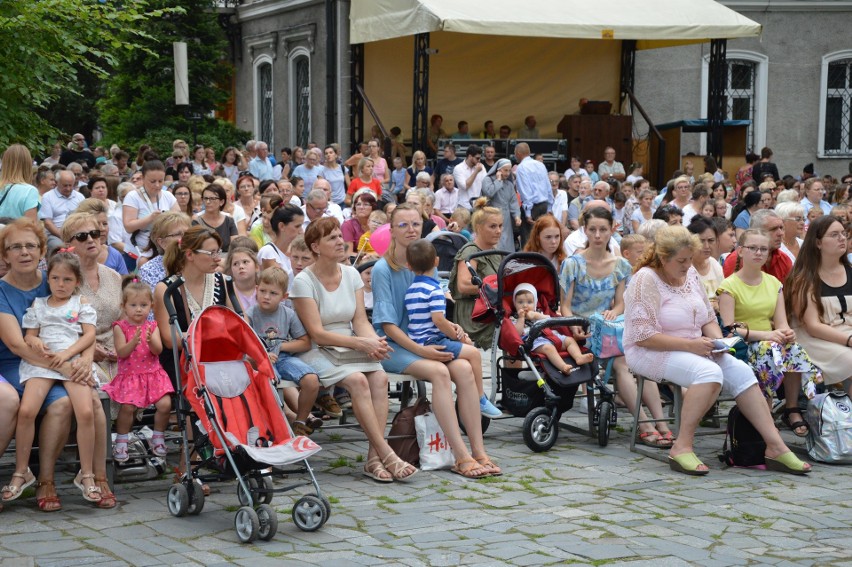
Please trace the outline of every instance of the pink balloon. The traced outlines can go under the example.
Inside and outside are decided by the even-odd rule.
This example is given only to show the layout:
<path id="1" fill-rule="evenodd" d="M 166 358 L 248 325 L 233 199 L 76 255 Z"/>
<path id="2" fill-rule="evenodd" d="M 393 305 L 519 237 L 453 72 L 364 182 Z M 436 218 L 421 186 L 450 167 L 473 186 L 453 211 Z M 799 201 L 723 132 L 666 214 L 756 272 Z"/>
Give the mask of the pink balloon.
<path id="1" fill-rule="evenodd" d="M 390 229 L 390 225 L 387 223 L 382 225 L 372 232 L 369 238 L 369 243 L 378 255 L 384 255 L 389 247 L 391 239 Z"/>

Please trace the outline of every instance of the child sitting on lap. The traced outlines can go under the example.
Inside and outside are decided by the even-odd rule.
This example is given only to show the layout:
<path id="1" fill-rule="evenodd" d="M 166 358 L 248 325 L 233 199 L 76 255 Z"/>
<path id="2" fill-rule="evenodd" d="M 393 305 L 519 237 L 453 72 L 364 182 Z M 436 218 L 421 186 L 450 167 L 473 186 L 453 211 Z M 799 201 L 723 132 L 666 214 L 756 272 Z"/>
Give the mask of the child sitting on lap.
<path id="1" fill-rule="evenodd" d="M 451 353 L 455 360 L 460 358 L 469 362 L 472 368 L 480 395 L 480 412 L 487 417 L 499 417 L 503 413 L 491 403 L 484 393 L 481 355 L 462 328 L 446 319 L 446 299 L 440 283 L 433 275 L 438 264 L 437 252 L 432 243 L 424 239 L 420 239 L 410 245 L 406 251 L 408 264 L 415 276 L 405 295 L 405 304 L 409 318 L 409 336 L 415 342 L 421 345 L 436 345 L 445 347 L 445 351 Z"/>
<path id="2" fill-rule="evenodd" d="M 257 293 L 257 304 L 251 307 L 247 313 L 251 326 L 259 336 L 265 340 L 270 360 L 281 378 L 297 384 L 300 390 L 295 420 L 292 424 L 295 435 L 310 435 L 315 429 L 306 423 L 319 392 L 319 378 L 312 368 L 294 355 L 311 349 L 310 339 L 294 311 L 282 302 L 288 297 L 289 278 L 284 270 L 277 266 L 263 270 L 260 275 Z"/>
<path id="3" fill-rule="evenodd" d="M 524 340 L 529 332 L 529 323 L 550 317 L 535 310 L 538 301 L 536 288 L 532 285 L 527 283 L 522 283 L 517 286 L 513 294 L 513 302 L 517 317 L 515 324 L 516 329 Z M 562 359 L 556 346 L 547 336 L 541 334 L 533 343 L 532 352 L 544 354 L 550 363 L 566 375 L 574 368 Z M 590 363 L 595 359 L 592 353 L 583 354 L 576 340 L 572 337 L 563 335 L 551 329 L 554 337 L 561 341 L 562 350 L 566 351 L 580 365 Z"/>

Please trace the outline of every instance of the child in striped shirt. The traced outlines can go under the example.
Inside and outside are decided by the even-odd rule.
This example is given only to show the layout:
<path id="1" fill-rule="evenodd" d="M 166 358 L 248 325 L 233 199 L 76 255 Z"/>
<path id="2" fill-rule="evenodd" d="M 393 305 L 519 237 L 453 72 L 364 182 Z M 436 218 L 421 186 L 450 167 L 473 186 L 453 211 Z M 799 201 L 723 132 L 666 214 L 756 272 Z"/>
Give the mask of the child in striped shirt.
<path id="1" fill-rule="evenodd" d="M 484 393 L 481 355 L 468 336 L 460 326 L 446 319 L 446 299 L 440 283 L 433 275 L 438 264 L 437 252 L 431 242 L 421 238 L 408 246 L 406 254 L 409 267 L 415 276 L 405 295 L 405 304 L 409 317 L 408 332 L 411 339 L 419 345 L 443 347 L 445 351 L 453 355 L 453 360 L 460 359 L 468 361 L 471 366 L 480 395 L 480 409 L 482 414 L 488 417 L 498 417 L 502 415 L 501 411 L 493 405 Z"/>

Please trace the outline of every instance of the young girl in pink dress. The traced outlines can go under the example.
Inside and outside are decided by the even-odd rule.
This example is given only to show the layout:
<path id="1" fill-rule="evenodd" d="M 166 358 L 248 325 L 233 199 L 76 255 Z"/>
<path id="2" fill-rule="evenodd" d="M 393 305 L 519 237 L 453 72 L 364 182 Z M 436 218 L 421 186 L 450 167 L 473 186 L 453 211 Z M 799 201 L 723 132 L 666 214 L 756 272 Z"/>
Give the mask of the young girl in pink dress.
<path id="1" fill-rule="evenodd" d="M 104 389 L 114 401 L 121 404 L 116 424 L 117 437 L 113 449 L 114 459 L 119 463 L 128 461 L 128 437 L 137 409 L 156 405 L 151 453 L 159 457 L 166 457 L 164 430 L 168 423 L 171 407 L 170 394 L 174 392 L 170 379 L 160 364 L 158 357 L 163 348 L 156 321 L 147 321 L 153 305 L 153 296 L 149 286 L 135 277 L 125 277 L 122 287 L 122 308 L 124 317 L 113 325 L 115 347 L 118 358 L 118 374 Z"/>

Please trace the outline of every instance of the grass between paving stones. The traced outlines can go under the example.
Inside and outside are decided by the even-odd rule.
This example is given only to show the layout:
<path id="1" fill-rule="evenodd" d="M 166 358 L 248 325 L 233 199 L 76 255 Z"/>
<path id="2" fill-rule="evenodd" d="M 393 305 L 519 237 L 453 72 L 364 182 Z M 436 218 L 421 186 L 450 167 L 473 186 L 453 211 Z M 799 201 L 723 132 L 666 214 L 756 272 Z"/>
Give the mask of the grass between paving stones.
<path id="1" fill-rule="evenodd" d="M 344 456 L 339 456 L 328 464 L 328 468 L 332 469 L 340 467 L 350 467 L 350 468 L 354 466 L 350 460 Z"/>
<path id="2" fill-rule="evenodd" d="M 343 440 L 343 436 L 339 433 L 331 433 L 328 435 L 330 443 L 331 442 L 339 442 Z"/>

